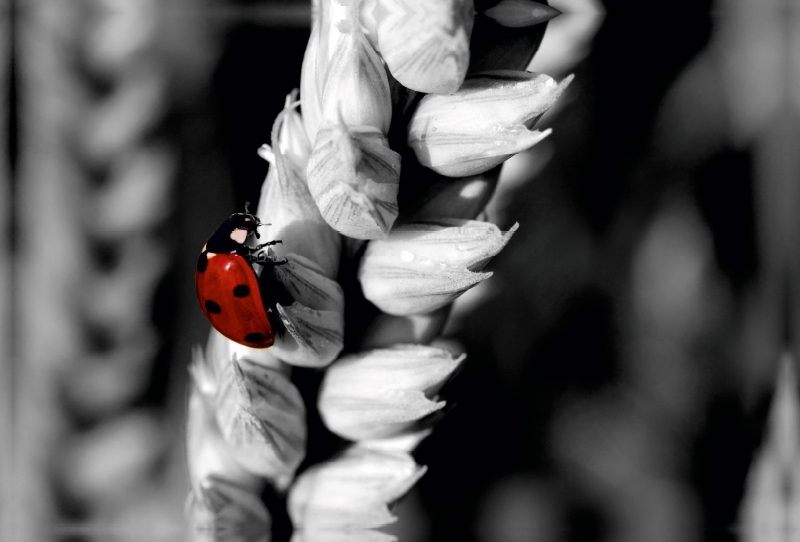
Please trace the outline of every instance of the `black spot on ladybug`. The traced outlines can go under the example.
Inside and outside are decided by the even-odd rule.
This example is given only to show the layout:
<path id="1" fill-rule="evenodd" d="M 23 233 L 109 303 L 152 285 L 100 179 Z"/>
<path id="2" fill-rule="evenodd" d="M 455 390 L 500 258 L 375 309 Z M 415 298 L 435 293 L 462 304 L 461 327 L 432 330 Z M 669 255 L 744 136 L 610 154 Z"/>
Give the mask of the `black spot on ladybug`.
<path id="1" fill-rule="evenodd" d="M 258 343 L 264 340 L 266 336 L 261 333 L 250 333 L 244 337 L 244 341 L 250 343 Z"/>
<path id="2" fill-rule="evenodd" d="M 250 293 L 250 288 L 246 285 L 242 284 L 236 286 L 233 290 L 233 296 L 241 298 L 248 296 Z"/>
<path id="3" fill-rule="evenodd" d="M 208 260 L 207 253 L 203 252 L 200 256 L 197 263 L 197 271 L 201 273 L 205 272 L 207 268 L 208 264 Z"/>
<path id="4" fill-rule="evenodd" d="M 207 311 L 211 314 L 217 314 L 221 313 L 221 306 L 219 305 L 215 302 L 211 300 L 206 300 L 205 303 L 205 307 Z"/>

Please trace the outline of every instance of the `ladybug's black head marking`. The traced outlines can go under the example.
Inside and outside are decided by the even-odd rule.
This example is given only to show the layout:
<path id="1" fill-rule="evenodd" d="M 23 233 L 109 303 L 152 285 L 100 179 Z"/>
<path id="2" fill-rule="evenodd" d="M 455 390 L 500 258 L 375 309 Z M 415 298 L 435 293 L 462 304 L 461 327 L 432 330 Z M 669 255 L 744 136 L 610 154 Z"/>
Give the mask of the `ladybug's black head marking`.
<path id="1" fill-rule="evenodd" d="M 246 213 L 235 213 L 229 217 L 228 221 L 234 228 L 246 230 L 249 233 L 256 233 L 257 227 L 261 225 L 261 221 L 254 215 Z"/>
<path id="2" fill-rule="evenodd" d="M 244 246 L 248 237 L 252 234 L 258 235 L 257 229 L 262 223 L 256 216 L 248 213 L 235 213 L 230 216 L 216 231 L 208 240 L 206 248 L 208 252 L 216 253 L 220 254 L 225 253 L 233 253 L 245 255 L 250 253 Z"/>

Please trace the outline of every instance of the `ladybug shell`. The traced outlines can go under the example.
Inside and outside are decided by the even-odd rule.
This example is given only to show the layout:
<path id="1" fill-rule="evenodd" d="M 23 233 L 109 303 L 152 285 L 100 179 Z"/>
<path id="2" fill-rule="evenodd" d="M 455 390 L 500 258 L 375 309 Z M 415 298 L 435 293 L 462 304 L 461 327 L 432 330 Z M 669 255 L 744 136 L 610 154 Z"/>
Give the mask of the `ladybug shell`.
<path id="1" fill-rule="evenodd" d="M 256 274 L 244 257 L 236 254 L 225 253 L 219 254 L 203 250 L 199 258 L 196 273 L 197 296 L 204 314 L 216 330 L 229 339 L 252 348 L 268 348 L 274 343 L 273 332 L 263 304 Z"/>

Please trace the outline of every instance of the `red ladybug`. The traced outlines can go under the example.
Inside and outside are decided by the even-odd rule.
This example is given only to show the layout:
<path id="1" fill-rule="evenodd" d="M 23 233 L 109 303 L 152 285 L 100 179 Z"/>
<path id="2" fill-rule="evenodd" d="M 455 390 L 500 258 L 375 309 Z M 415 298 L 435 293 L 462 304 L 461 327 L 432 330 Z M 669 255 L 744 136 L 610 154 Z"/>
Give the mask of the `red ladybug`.
<path id="1" fill-rule="evenodd" d="M 270 310 L 259 286 L 259 279 L 251 264 L 278 265 L 286 261 L 274 261 L 258 253 L 264 247 L 276 244 L 282 241 L 271 241 L 251 248 L 244 244 L 250 235 L 254 234 L 258 237 L 257 227 L 262 224 L 256 216 L 247 212 L 247 206 L 245 212 L 231 215 L 206 242 L 198 259 L 196 270 L 196 284 L 198 300 L 205 315 L 214 328 L 230 340 L 254 348 L 267 348 L 272 346 L 274 338 L 273 329 L 269 318 Z"/>

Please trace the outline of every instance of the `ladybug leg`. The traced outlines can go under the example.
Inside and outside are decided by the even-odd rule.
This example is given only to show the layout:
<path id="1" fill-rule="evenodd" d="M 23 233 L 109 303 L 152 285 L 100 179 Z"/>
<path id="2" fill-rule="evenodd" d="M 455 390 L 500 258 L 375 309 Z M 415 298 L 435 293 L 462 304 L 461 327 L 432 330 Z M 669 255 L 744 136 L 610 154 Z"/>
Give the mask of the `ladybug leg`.
<path id="1" fill-rule="evenodd" d="M 274 240 L 272 241 L 267 242 L 257 245 L 251 249 L 254 251 L 257 251 L 269 246 L 272 246 L 278 244 L 282 244 L 282 240 Z"/>
<path id="2" fill-rule="evenodd" d="M 252 254 L 246 257 L 247 261 L 251 263 L 255 263 L 266 266 L 267 265 L 276 266 L 283 265 L 289 262 L 285 259 L 278 260 L 274 260 L 269 256 L 261 253 L 259 254 Z"/>
<path id="3" fill-rule="evenodd" d="M 249 247 L 245 246 L 241 247 L 241 252 L 244 252 L 244 254 L 239 253 L 249 259 L 256 258 L 263 256 L 262 250 L 266 247 L 271 246 L 282 243 L 281 239 L 256 245 L 255 247 Z"/>

